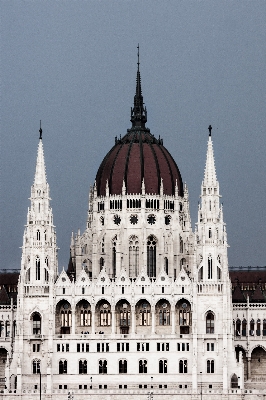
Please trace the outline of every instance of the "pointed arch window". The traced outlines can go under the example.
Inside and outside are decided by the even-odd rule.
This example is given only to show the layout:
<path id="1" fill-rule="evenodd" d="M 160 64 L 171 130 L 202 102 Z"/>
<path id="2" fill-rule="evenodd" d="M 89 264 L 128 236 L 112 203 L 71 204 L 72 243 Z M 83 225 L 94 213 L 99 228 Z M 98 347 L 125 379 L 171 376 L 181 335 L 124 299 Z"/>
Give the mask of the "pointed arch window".
<path id="1" fill-rule="evenodd" d="M 214 333 L 214 314 L 212 312 L 208 312 L 206 316 L 206 333 Z"/>
<path id="2" fill-rule="evenodd" d="M 198 278 L 199 280 L 203 280 L 203 268 L 202 266 L 199 270 L 198 274 Z"/>
<path id="3" fill-rule="evenodd" d="M 164 266 L 166 274 L 168 275 L 168 259 L 166 256 L 164 259 Z"/>
<path id="4" fill-rule="evenodd" d="M 221 268 L 217 266 L 217 280 L 221 280 Z"/>
<path id="5" fill-rule="evenodd" d="M 253 336 L 254 336 L 255 323 L 253 318 L 252 320 L 251 318 L 250 325 L 250 335 Z"/>
<path id="6" fill-rule="evenodd" d="M 107 360 L 99 360 L 99 374 L 107 374 Z"/>
<path id="7" fill-rule="evenodd" d="M 139 319 L 139 325 L 142 326 L 149 326 L 150 324 L 150 309 L 145 309 L 147 308 L 140 310 Z"/>
<path id="8" fill-rule="evenodd" d="M 180 253 L 183 253 L 184 249 L 183 246 L 184 248 L 183 244 L 183 240 L 181 236 L 179 238 L 180 249 Z"/>
<path id="9" fill-rule="evenodd" d="M 167 373 L 167 360 L 159 360 L 159 373 Z"/>
<path id="10" fill-rule="evenodd" d="M 71 327 L 72 319 L 72 315 L 71 310 L 66 309 L 62 309 L 61 312 L 61 327 Z M 68 307 L 68 304 L 63 305 Z"/>
<path id="11" fill-rule="evenodd" d="M 185 270 L 186 263 L 186 259 L 184 258 L 183 257 L 180 261 L 180 271 L 181 271 L 183 267 Z"/>
<path id="12" fill-rule="evenodd" d="M 242 336 L 246 336 L 247 330 L 247 323 L 246 319 L 243 319 L 242 324 Z"/>
<path id="13" fill-rule="evenodd" d="M 32 370 L 33 374 L 40 374 L 40 362 L 41 364 L 40 360 L 35 359 L 34 361 L 33 359 L 32 366 Z"/>
<path id="14" fill-rule="evenodd" d="M 259 319 L 258 318 L 257 323 L 256 335 L 259 336 L 261 335 L 261 320 Z"/>
<path id="15" fill-rule="evenodd" d="M 116 235 L 112 241 L 112 275 L 115 279 L 116 275 L 116 247 L 117 241 L 117 237 Z"/>
<path id="16" fill-rule="evenodd" d="M 133 235 L 129 239 L 129 275 L 130 277 L 134 277 L 138 276 L 139 272 L 139 244 L 138 237 Z"/>
<path id="17" fill-rule="evenodd" d="M 105 258 L 101 257 L 99 262 L 100 266 L 100 271 L 103 269 L 104 265 L 104 259 Z"/>
<path id="18" fill-rule="evenodd" d="M 40 280 L 40 258 L 38 257 L 36 257 L 36 280 Z"/>
<path id="19" fill-rule="evenodd" d="M 36 235 L 37 242 L 38 241 L 40 241 L 40 230 L 37 230 Z"/>
<path id="20" fill-rule="evenodd" d="M 236 328 L 235 335 L 237 336 L 241 336 L 241 321 L 238 319 L 236 322 Z"/>
<path id="21" fill-rule="evenodd" d="M 83 326 L 91 326 L 91 310 L 83 309 L 81 309 L 80 320 L 80 325 Z"/>
<path id="22" fill-rule="evenodd" d="M 67 360 L 60 360 L 59 363 L 59 374 L 67 374 Z"/>
<path id="23" fill-rule="evenodd" d="M 119 360 L 119 374 L 126 374 L 127 372 L 127 360 Z"/>
<path id="24" fill-rule="evenodd" d="M 212 258 L 210 255 L 208 258 L 208 279 L 212 279 Z"/>
<path id="25" fill-rule="evenodd" d="M 111 324 L 111 313 L 110 309 L 108 310 L 105 309 L 100 311 L 100 326 L 110 326 Z"/>
<path id="26" fill-rule="evenodd" d="M 214 360 L 207 360 L 207 373 L 214 373 Z"/>
<path id="27" fill-rule="evenodd" d="M 33 326 L 33 334 L 36 335 L 41 334 L 41 317 L 39 313 L 34 313 L 33 318 L 32 316 Z"/>
<path id="28" fill-rule="evenodd" d="M 156 245 L 157 241 L 155 237 L 152 235 L 150 235 L 147 240 L 147 275 L 150 277 L 156 277 Z"/>
<path id="29" fill-rule="evenodd" d="M 188 371 L 188 365 L 187 360 L 179 360 L 179 373 L 187 373 Z"/>
<path id="30" fill-rule="evenodd" d="M 79 374 L 87 374 L 87 360 L 79 360 Z"/>
<path id="31" fill-rule="evenodd" d="M 44 272 L 45 277 L 44 275 L 45 281 L 47 284 L 49 281 L 49 273 L 47 269 L 45 267 Z"/>
<path id="32" fill-rule="evenodd" d="M 145 359 L 141 359 L 143 360 L 139 360 L 139 373 L 147 373 L 147 360 Z"/>
<path id="33" fill-rule="evenodd" d="M 209 230 L 209 238 L 212 238 L 212 231 L 210 227 Z"/>
<path id="34" fill-rule="evenodd" d="M 26 283 L 29 283 L 30 281 L 30 268 L 28 268 L 28 270 L 26 272 Z"/>

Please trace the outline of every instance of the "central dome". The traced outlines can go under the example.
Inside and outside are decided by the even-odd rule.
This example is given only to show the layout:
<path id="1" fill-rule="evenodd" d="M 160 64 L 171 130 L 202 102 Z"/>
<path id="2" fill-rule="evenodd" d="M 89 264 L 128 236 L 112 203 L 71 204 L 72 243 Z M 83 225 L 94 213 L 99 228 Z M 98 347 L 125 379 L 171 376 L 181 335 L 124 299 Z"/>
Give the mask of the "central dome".
<path id="1" fill-rule="evenodd" d="M 98 170 L 96 177 L 97 192 L 98 196 L 106 196 L 106 186 L 108 181 L 109 191 L 109 195 L 118 195 L 122 194 L 123 181 L 125 184 L 127 194 L 142 194 L 142 183 L 144 182 L 146 194 L 160 194 L 161 181 L 163 184 L 163 193 L 167 195 L 174 195 L 176 184 L 178 188 L 178 195 L 183 197 L 183 185 L 181 175 L 177 166 L 174 160 L 163 144 L 162 138 L 156 139 L 145 126 L 147 119 L 147 112 L 143 102 L 143 98 L 141 90 L 141 81 L 138 62 L 137 80 L 136 85 L 136 93 L 134 97 L 134 106 L 131 110 L 131 117 L 132 127 L 123 138 L 115 139 L 115 144 L 105 157 L 102 162 Z"/>

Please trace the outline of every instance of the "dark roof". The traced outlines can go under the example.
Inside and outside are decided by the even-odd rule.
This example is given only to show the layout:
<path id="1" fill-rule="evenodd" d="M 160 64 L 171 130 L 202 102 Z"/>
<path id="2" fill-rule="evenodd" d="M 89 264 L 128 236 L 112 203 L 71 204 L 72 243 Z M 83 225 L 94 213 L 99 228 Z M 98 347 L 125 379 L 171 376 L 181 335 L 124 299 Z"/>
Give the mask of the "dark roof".
<path id="1" fill-rule="evenodd" d="M 238 303 L 246 302 L 246 297 L 245 299 L 244 295 L 239 286 L 237 286 L 234 291 L 232 297 L 233 302 Z"/>
<path id="2" fill-rule="evenodd" d="M 11 302 L 11 298 L 13 298 L 13 303 L 16 304 L 17 300 L 17 288 L 19 276 L 19 274 L 18 270 L 11 271 L 7 270 L 4 270 L 0 271 L 0 304 L 10 304 Z"/>
<path id="3" fill-rule="evenodd" d="M 266 268 L 262 267 L 260 268 L 244 268 L 229 270 L 229 275 L 231 280 L 232 286 L 232 299 L 234 303 L 246 302 L 248 297 L 250 302 L 266 302 Z"/>

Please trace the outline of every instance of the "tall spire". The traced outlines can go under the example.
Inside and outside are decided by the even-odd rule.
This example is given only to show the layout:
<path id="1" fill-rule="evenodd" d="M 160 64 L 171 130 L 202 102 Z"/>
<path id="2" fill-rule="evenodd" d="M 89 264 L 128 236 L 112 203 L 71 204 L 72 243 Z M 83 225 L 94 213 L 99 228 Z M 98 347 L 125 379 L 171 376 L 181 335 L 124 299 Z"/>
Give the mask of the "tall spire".
<path id="1" fill-rule="evenodd" d="M 46 183 L 46 171 L 44 158 L 43 145 L 42 141 L 41 134 L 40 135 L 37 156 L 36 168 L 34 180 L 34 185 L 38 184 L 39 185 L 45 185 Z M 40 127 L 40 131 L 42 131 L 41 129 Z"/>
<path id="2" fill-rule="evenodd" d="M 132 127 L 140 127 L 145 128 L 145 124 L 147 121 L 147 111 L 145 106 L 144 108 L 144 105 L 141 87 L 141 80 L 139 66 L 140 65 L 139 58 L 139 43 L 137 48 L 138 50 L 137 56 L 138 56 L 137 68 L 136 89 L 136 93 L 134 97 L 134 106 L 131 110 L 131 117 Z"/>
<path id="3" fill-rule="evenodd" d="M 204 180 L 203 182 L 205 186 L 212 186 L 217 184 L 216 172 L 215 165 L 214 157 L 212 140 L 211 133 L 211 128 L 212 130 L 211 124 L 208 129 L 209 129 L 209 137 L 207 151 L 206 163 L 204 176 Z"/>

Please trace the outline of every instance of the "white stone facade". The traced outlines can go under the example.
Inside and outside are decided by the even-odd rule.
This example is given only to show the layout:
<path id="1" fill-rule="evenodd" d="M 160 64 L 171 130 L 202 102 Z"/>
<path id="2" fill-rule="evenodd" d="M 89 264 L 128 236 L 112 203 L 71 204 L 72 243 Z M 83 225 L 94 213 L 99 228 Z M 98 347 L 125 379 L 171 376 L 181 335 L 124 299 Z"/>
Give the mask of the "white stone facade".
<path id="1" fill-rule="evenodd" d="M 252 337 L 235 336 L 234 322 L 243 314 L 249 322 L 250 305 L 233 305 L 227 255 L 227 238 L 214 162 L 212 138 L 209 135 L 205 171 L 198 214 L 198 222 L 194 233 L 191 226 L 187 187 L 180 197 L 177 187 L 174 196 L 164 195 L 163 181 L 158 195 L 146 194 L 144 180 L 141 194 L 128 194 L 124 183 L 121 195 L 109 195 L 108 184 L 105 196 L 98 197 L 96 184 L 90 191 L 86 232 L 71 237 L 71 261 L 73 268 L 58 274 L 56 237 L 45 170 L 42 139 L 39 143 L 36 170 L 23 240 L 21 270 L 18 287 L 17 307 L 11 316 L 11 310 L 2 311 L 10 314 L 10 322 L 16 320 L 16 329 L 7 342 L 8 358 L 5 366 L 6 386 L 4 396 L 9 399 L 39 399 L 41 386 L 41 399 L 77 399 L 130 398 L 201 399 L 202 394 L 215 399 L 252 399 L 266 392 L 262 386 L 245 392 L 243 353 L 236 357 L 235 346 L 240 344 L 244 349 L 247 339 L 250 355 L 257 342 L 252 345 Z M 265 304 L 252 312 L 265 319 Z M 261 334 L 258 342 L 265 341 L 266 337 Z"/>

